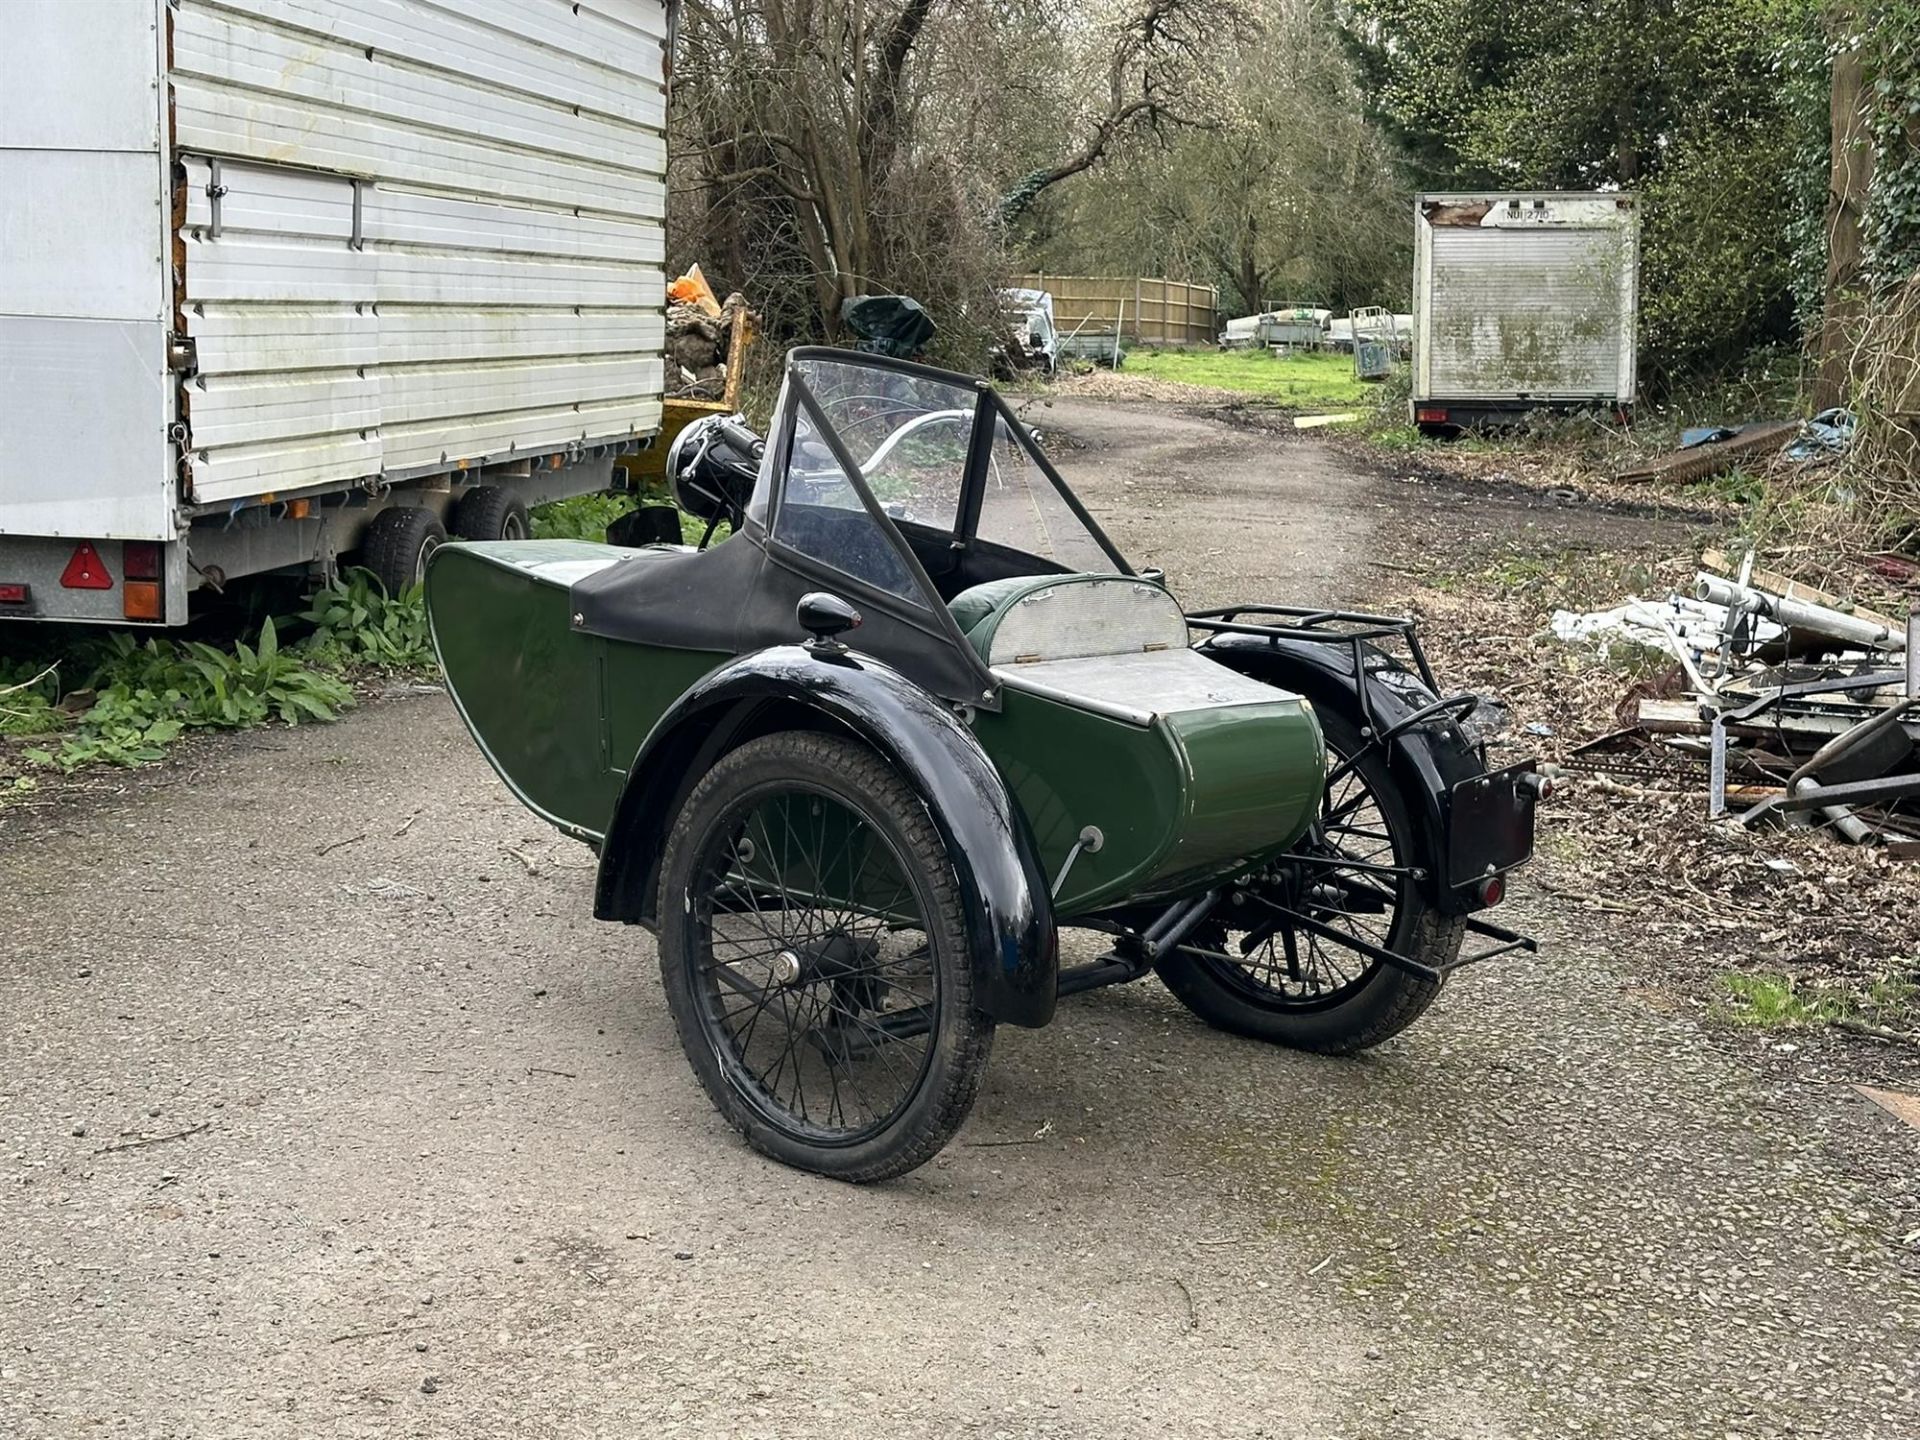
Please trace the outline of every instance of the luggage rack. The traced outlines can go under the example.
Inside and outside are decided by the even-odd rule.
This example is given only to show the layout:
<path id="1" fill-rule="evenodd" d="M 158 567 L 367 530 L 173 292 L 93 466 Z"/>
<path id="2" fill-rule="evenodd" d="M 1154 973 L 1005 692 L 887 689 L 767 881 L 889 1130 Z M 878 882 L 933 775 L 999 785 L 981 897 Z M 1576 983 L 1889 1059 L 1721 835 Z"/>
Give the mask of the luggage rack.
<path id="1" fill-rule="evenodd" d="M 1400 641 L 1427 692 L 1437 694 L 1438 684 L 1417 634 L 1417 621 L 1411 617 L 1378 615 L 1366 612 L 1273 605 L 1242 605 L 1186 612 L 1189 625 L 1212 635 L 1235 634 L 1282 641 L 1349 646 L 1356 680 L 1381 666 L 1368 664 L 1366 648 L 1384 641 Z M 1536 940 L 1475 915 L 1465 917 L 1466 930 L 1490 944 L 1437 968 L 1338 930 L 1292 908 L 1275 906 L 1287 923 L 1353 949 L 1393 968 L 1437 982 L 1457 969 L 1515 951 L 1538 953 Z M 1382 730 L 1373 716 L 1369 685 L 1355 685 L 1367 743 L 1360 753 L 1382 746 L 1408 728 L 1444 715 L 1461 721 L 1477 707 L 1481 697 L 1468 691 L 1437 699 Z M 1356 766 L 1358 753 L 1328 774 L 1329 788 Z M 1484 740 L 1480 748 L 1485 763 Z"/>
<path id="2" fill-rule="evenodd" d="M 1365 612 L 1272 605 L 1241 605 L 1186 612 L 1189 625 L 1216 634 L 1244 634 L 1277 642 L 1282 640 L 1351 645 L 1358 675 L 1366 643 L 1396 639 L 1404 644 L 1420 677 L 1429 690 L 1437 691 L 1438 685 L 1417 634 L 1417 621 L 1410 617 L 1377 615 Z M 1273 617 L 1265 620 L 1244 620 L 1244 616 Z"/>
<path id="3" fill-rule="evenodd" d="M 1402 643 L 1427 693 L 1438 694 L 1438 684 L 1417 633 L 1418 622 L 1411 617 L 1378 615 L 1364 612 L 1271 605 L 1242 605 L 1186 612 L 1189 625 L 1213 634 L 1236 634 L 1265 638 L 1271 643 L 1287 641 L 1349 646 L 1356 680 L 1381 666 L 1367 664 L 1366 648 L 1371 643 L 1396 640 Z M 1480 705 L 1481 696 L 1467 691 L 1433 700 L 1383 730 L 1373 714 L 1369 685 L 1357 683 L 1357 700 L 1369 749 L 1385 744 L 1407 729 L 1444 716 L 1460 723 Z M 1328 778 L 1329 785 L 1353 770 L 1358 754 L 1341 764 Z M 1273 617 L 1267 621 L 1247 620 L 1243 616 Z"/>

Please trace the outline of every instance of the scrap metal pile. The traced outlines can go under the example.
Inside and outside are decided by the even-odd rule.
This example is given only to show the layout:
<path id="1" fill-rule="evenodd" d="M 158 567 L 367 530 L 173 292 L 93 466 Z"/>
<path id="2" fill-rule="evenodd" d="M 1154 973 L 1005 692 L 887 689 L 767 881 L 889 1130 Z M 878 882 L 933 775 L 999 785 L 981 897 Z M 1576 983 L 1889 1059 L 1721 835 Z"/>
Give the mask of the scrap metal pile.
<path id="1" fill-rule="evenodd" d="M 1622 727 L 1571 752 L 1566 768 L 1653 782 L 1704 785 L 1710 817 L 1734 816 L 1747 826 L 1819 826 L 1852 843 L 1884 846 L 1889 854 L 1920 859 L 1920 610 L 1903 620 L 1871 611 L 1754 566 L 1751 554 L 1737 564 L 1709 550 L 1691 594 L 1656 602 L 1633 600 L 1613 610 L 1584 615 L 1563 611 L 1554 616 L 1554 632 L 1564 640 L 1624 641 L 1665 651 L 1678 663 L 1666 682 L 1633 687 L 1619 715 Z"/>

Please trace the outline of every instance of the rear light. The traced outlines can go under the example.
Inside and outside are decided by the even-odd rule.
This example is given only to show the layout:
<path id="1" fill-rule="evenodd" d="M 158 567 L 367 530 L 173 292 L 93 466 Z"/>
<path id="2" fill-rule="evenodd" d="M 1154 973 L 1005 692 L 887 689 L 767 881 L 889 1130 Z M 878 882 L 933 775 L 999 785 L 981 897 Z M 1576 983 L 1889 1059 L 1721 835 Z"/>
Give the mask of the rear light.
<path id="1" fill-rule="evenodd" d="M 0 583 L 0 605 L 24 605 L 30 602 L 30 586 L 25 583 Z"/>
<path id="2" fill-rule="evenodd" d="M 1416 412 L 1416 422 L 1421 423 L 1446 423 L 1448 419 L 1448 411 L 1443 408 L 1418 408 Z"/>
<path id="3" fill-rule="evenodd" d="M 77 544 L 69 561 L 60 578 L 61 587 L 69 589 L 112 589 L 114 581 L 91 541 L 82 541 Z"/>
<path id="4" fill-rule="evenodd" d="M 122 551 L 124 579 L 130 580 L 158 581 L 162 576 L 162 553 L 160 543 L 152 541 L 128 541 L 123 544 Z"/>
<path id="5" fill-rule="evenodd" d="M 1476 897 L 1483 907 L 1493 907 L 1501 903 L 1504 898 L 1505 890 L 1504 877 L 1494 876 L 1482 881 L 1476 889 Z"/>
<path id="6" fill-rule="evenodd" d="M 128 580 L 123 587 L 123 616 L 129 620 L 160 621 L 163 617 L 162 591 L 159 582 L 146 580 Z"/>

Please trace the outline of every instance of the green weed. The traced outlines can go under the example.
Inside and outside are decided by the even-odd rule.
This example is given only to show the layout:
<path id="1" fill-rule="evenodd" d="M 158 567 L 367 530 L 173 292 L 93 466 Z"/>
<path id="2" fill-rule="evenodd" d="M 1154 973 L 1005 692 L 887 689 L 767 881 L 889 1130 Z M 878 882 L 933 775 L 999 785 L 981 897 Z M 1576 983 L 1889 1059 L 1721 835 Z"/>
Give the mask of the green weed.
<path id="1" fill-rule="evenodd" d="M 1792 978 L 1775 973 L 1731 973 L 1720 976 L 1723 1016 L 1737 1023 L 1767 1029 L 1789 1029 L 1829 1023 L 1847 1013 L 1845 998 L 1836 992 L 1801 985 Z"/>
<path id="2" fill-rule="evenodd" d="M 424 604 L 418 588 L 389 598 L 369 573 L 357 570 L 321 590 L 301 618 L 314 627 L 299 643 L 282 646 L 277 622 L 268 617 L 251 643 L 242 639 L 227 646 L 118 632 L 64 638 L 55 654 L 31 667 L 15 663 L 12 674 L 0 673 L 0 735 L 43 741 L 18 751 L 25 761 L 69 772 L 96 765 L 137 766 L 162 759 L 168 747 L 189 730 L 239 729 L 276 721 L 289 725 L 334 719 L 354 702 L 353 690 L 342 672 L 354 669 L 424 670 L 434 663 Z"/>
<path id="3" fill-rule="evenodd" d="M 604 543 L 608 526 L 637 507 L 643 501 L 630 494 L 608 493 L 583 495 L 537 507 L 531 513 L 531 536 L 536 539 L 577 539 Z M 705 522 L 685 512 L 680 513 L 682 542 L 693 546 L 699 543 L 705 531 Z M 732 533 L 724 523 L 714 533 L 713 544 Z M 661 503 L 657 499 L 645 503 Z"/>
<path id="4" fill-rule="evenodd" d="M 414 587 L 397 597 L 388 595 L 370 572 L 356 568 L 317 593 L 310 608 L 301 616 L 315 627 L 301 646 L 304 653 L 320 664 L 336 667 L 368 666 L 396 670 L 430 670 L 436 665 L 421 587 Z"/>
<path id="5" fill-rule="evenodd" d="M 25 749 L 23 758 L 67 772 L 97 764 L 129 766 L 156 761 L 186 729 L 237 729 L 277 720 L 286 724 L 330 720 L 354 701 L 351 689 L 340 677 L 316 668 L 297 651 L 280 647 L 276 624 L 268 618 L 253 645 L 240 641 L 227 651 L 199 641 L 177 642 L 153 636 L 141 641 L 121 631 L 99 641 L 98 656 L 79 694 L 93 697 L 57 746 Z"/>
<path id="6" fill-rule="evenodd" d="M 626 494 L 602 493 L 582 495 L 536 507 L 531 512 L 531 536 L 535 539 L 575 539 L 605 542 L 607 526 L 636 507 L 634 497 Z"/>
<path id="7" fill-rule="evenodd" d="M 1367 437 L 1370 443 L 1378 449 L 1395 452 L 1408 452 L 1417 450 L 1431 442 L 1411 423 L 1384 425 L 1367 433 Z"/>
<path id="8" fill-rule="evenodd" d="M 1789 976 L 1770 972 L 1732 972 L 1719 977 L 1720 995 L 1715 1007 L 1722 1017 L 1735 1023 L 1763 1029 L 1797 1029 L 1846 1022 L 1891 1026 L 1908 1025 L 1920 1012 L 1920 985 L 1907 976 L 1891 975 L 1875 981 L 1862 992 L 1828 984 L 1804 983 Z"/>
<path id="9" fill-rule="evenodd" d="M 1757 506 L 1768 498 L 1768 486 L 1763 478 L 1737 466 L 1732 470 L 1700 479 L 1691 483 L 1686 487 L 1689 493 L 1711 500 L 1742 506 Z"/>
<path id="10" fill-rule="evenodd" d="M 0 736 L 35 736 L 48 734 L 63 727 L 71 717 L 58 708 L 58 667 L 51 664 L 8 664 L 0 660 Z"/>

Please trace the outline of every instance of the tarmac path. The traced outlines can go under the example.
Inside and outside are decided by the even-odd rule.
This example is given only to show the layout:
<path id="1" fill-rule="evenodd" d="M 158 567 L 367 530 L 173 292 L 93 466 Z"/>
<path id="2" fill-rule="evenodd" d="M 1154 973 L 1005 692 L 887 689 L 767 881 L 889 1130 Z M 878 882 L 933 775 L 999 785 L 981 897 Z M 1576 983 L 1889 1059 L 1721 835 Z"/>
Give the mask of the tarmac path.
<path id="1" fill-rule="evenodd" d="M 0 1437 L 666 1436 L 1275 1437 L 1818 1437 L 1905 1440 L 1920 1434 L 1920 1274 L 1891 1197 L 1846 1165 L 1849 1151 L 1913 1146 L 1912 1134 L 1846 1090 L 1783 1089 L 1627 992 L 1608 969 L 1609 933 L 1523 892 L 1504 918 L 1543 935 L 1543 953 L 1463 971 L 1423 1022 L 1370 1056 L 1337 1062 L 1210 1033 L 1153 983 L 1071 999 L 1046 1031 L 1002 1029 L 973 1119 L 937 1162 L 895 1184 L 854 1190 L 776 1167 L 746 1150 L 708 1107 L 676 1045 L 645 932 L 590 920 L 591 856 L 523 812 L 492 775 L 441 695 L 373 702 L 336 725 L 234 736 L 46 813 L 0 817 Z M 1144 410 L 1061 402 L 1037 418 L 1078 441 L 1065 466 L 1130 555 L 1165 566 L 1192 604 L 1250 597 L 1365 600 L 1380 527 L 1420 522 L 1406 493 L 1320 444 Z M 1520 511 L 1454 499 L 1452 535 L 1532 524 Z"/>

